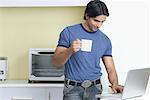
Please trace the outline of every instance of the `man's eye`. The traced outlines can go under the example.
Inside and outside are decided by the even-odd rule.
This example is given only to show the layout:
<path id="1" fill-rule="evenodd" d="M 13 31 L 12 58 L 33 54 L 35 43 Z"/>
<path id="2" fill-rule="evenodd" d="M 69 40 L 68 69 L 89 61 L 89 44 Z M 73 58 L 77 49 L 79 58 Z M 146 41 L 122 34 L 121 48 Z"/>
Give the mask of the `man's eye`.
<path id="1" fill-rule="evenodd" d="M 94 19 L 95 22 L 99 22 L 102 23 L 106 20 L 101 21 Z"/>

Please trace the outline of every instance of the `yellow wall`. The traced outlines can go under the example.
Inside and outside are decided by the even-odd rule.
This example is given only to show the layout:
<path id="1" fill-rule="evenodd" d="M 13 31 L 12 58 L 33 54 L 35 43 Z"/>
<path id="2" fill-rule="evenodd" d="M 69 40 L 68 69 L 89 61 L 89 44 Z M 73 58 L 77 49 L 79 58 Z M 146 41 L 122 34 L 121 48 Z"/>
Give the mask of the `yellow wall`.
<path id="1" fill-rule="evenodd" d="M 63 28 L 69 25 L 80 23 L 82 20 L 85 7 L 47 7 L 49 8 L 44 7 L 42 8 L 0 8 L 0 56 L 3 56 L 8 57 L 9 67 L 8 75 L 8 79 L 28 79 L 28 52 L 29 48 L 55 48 L 59 35 Z"/>

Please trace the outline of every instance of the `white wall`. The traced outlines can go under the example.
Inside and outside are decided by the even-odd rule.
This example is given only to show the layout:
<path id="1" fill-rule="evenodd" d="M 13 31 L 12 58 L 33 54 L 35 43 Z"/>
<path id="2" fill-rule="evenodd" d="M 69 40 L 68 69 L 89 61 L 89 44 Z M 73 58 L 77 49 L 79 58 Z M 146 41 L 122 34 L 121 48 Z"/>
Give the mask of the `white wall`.
<path id="1" fill-rule="evenodd" d="M 115 0 L 109 1 L 107 0 L 106 3 L 107 4 L 109 9 L 110 15 L 107 20 L 104 24 L 101 29 L 102 30 L 106 33 L 111 40 L 112 41 L 113 49 L 113 57 L 115 62 L 117 73 L 118 73 L 119 81 L 120 84 L 124 84 L 127 73 L 128 70 L 138 68 L 150 67 L 150 58 L 149 60 L 150 55 L 150 51 L 149 47 L 150 43 L 149 30 L 149 5 L 148 0 L 122 0 Z M 108 83 L 108 80 L 106 80 L 106 73 L 104 72 L 105 73 L 103 77 L 102 76 L 103 82 L 103 83 L 107 82 Z M 104 84 L 104 89 L 107 85 L 109 84 Z"/>

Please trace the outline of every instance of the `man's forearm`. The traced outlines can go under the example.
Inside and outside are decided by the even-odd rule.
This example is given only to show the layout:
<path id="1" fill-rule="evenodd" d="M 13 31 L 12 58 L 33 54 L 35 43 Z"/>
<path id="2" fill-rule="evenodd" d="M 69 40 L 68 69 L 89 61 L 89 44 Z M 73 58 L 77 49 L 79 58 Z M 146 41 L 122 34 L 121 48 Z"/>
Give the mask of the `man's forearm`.
<path id="1" fill-rule="evenodd" d="M 54 54 L 52 61 L 53 65 L 59 68 L 60 67 L 64 65 L 68 60 L 72 54 L 79 51 L 81 47 L 81 41 L 79 39 L 75 39 L 77 40 L 74 40 L 69 48 L 61 47 L 57 47 Z"/>
<path id="2" fill-rule="evenodd" d="M 109 81 L 113 86 L 118 85 L 118 78 L 116 72 L 117 71 L 111 71 L 108 73 L 108 77 Z"/>
<path id="3" fill-rule="evenodd" d="M 58 52 L 55 53 L 53 57 L 52 62 L 54 66 L 59 68 L 60 67 L 64 65 L 73 53 L 73 51 L 69 48 L 66 49 L 62 51 L 57 53 Z"/>

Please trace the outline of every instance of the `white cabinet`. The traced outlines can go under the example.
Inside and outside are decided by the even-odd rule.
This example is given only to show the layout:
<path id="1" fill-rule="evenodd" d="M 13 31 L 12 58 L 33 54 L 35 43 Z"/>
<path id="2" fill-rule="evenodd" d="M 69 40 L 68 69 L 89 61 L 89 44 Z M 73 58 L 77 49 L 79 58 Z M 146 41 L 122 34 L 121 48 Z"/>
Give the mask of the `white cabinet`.
<path id="1" fill-rule="evenodd" d="M 63 86 L 62 88 L 58 87 L 56 87 L 48 89 L 50 94 L 49 97 L 50 95 L 50 100 L 63 100 Z M 43 99 L 42 98 L 42 100 L 43 100 Z"/>
<path id="2" fill-rule="evenodd" d="M 53 6 L 84 6 L 91 0 L 0 0 L 0 7 L 44 7 L 48 6 L 46 7 Z"/>
<path id="3" fill-rule="evenodd" d="M 30 87 L 32 88 L 21 87 L 17 88 L 17 87 L 12 88 L 14 87 L 9 88 L 5 87 L 6 88 L 0 88 L 0 92 L 1 96 L 0 98 L 3 98 L 3 100 L 25 100 L 23 99 L 28 100 L 50 100 L 49 96 L 49 92 L 48 94 L 49 91 L 46 91 L 46 88 L 34 88 Z"/>
<path id="4" fill-rule="evenodd" d="M 0 82 L 0 98 L 3 100 L 62 100 L 63 96 L 63 84 L 36 84 L 38 83 L 34 84 L 35 83 L 29 84 L 26 82 L 25 83 L 23 82 L 21 83 L 16 81 L 14 82 Z"/>

